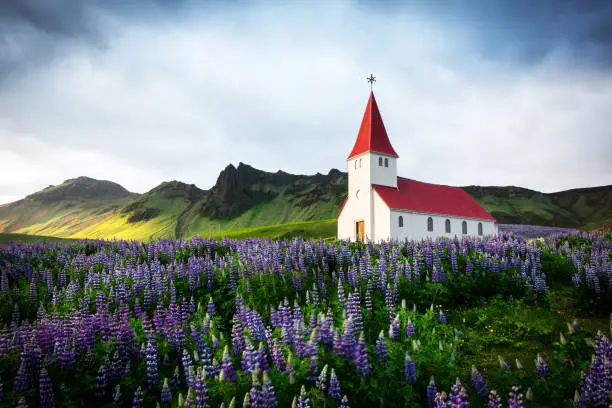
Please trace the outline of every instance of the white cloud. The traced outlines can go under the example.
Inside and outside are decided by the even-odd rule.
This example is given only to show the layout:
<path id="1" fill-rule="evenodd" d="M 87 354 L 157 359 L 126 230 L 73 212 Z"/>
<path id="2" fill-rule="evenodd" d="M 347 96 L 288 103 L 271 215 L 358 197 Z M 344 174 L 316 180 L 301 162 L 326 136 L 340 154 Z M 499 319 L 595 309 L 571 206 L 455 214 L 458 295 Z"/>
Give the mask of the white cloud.
<path id="1" fill-rule="evenodd" d="M 328 10 L 295 8 L 236 11 L 221 18 L 192 14 L 190 18 L 124 26 L 124 22 L 100 16 L 100 24 L 108 26 L 109 40 L 102 50 L 76 46 L 70 54 L 12 84 L 0 96 L 0 129 L 5 140 L 18 140 L 0 151 L 0 174 L 19 169 L 12 177 L 2 176 L 0 202 L 19 197 L 50 184 L 82 175 L 113 180 L 136 192 L 143 192 L 165 180 L 177 179 L 209 189 L 224 165 L 241 161 L 266 170 L 309 174 L 347 167 L 344 161 L 355 139 L 369 91 L 364 77 L 372 71 L 378 78 L 375 91 L 391 140 L 400 156 L 399 171 L 402 176 L 446 184 L 518 185 L 547 192 L 582 186 L 609 184 L 612 180 L 612 166 L 606 153 L 612 151 L 608 114 L 612 111 L 612 76 L 583 71 L 555 53 L 538 65 L 519 66 L 481 58 L 470 46 L 470 37 L 459 27 L 413 16 L 368 16 L 342 2 Z"/>

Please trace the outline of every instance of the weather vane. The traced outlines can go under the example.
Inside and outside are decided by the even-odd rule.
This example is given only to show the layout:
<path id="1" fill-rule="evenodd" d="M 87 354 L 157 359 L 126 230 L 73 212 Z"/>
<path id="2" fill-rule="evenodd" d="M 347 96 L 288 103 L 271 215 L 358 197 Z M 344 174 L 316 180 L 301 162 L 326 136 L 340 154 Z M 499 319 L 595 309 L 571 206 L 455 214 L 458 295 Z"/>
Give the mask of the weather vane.
<path id="1" fill-rule="evenodd" d="M 373 75 L 374 74 L 370 74 L 370 76 L 366 78 L 367 80 L 370 84 L 371 90 L 372 90 L 373 83 L 377 80 L 376 79 Z"/>

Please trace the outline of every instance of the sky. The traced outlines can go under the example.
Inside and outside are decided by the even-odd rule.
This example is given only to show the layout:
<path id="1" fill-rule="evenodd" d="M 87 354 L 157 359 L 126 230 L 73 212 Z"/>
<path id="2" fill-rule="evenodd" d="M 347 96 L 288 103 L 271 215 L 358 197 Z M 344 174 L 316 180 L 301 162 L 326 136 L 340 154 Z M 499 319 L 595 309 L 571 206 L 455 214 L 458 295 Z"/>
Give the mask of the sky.
<path id="1" fill-rule="evenodd" d="M 242 162 L 263 170 L 303 174 L 328 173 L 332 167 L 347 171 L 346 159 L 354 143 L 370 91 L 366 78 L 371 72 L 377 79 L 373 89 L 390 139 L 399 155 L 397 175 L 428 182 L 450 185 L 515 185 L 545 192 L 612 184 L 612 2 L 607 0 L 409 1 L 310 1 L 278 2 L 155 0 L 5 0 L 0 2 L 0 203 L 12 202 L 49 185 L 82 175 L 117 182 L 133 192 L 144 193 L 164 181 L 179 180 L 208 190 L 224 167 Z"/>

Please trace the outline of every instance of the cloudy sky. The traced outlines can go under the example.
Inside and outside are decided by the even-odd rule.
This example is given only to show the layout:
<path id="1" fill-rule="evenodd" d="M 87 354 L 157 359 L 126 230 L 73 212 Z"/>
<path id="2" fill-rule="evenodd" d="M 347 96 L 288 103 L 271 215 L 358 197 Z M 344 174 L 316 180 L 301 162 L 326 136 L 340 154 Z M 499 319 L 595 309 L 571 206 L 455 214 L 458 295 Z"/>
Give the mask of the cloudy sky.
<path id="1" fill-rule="evenodd" d="M 612 184 L 612 2 L 605 0 L 420 1 L 404 2 L 352 1 L 288 2 L 122 0 L 0 0 L 0 203 L 14 201 L 38 189 L 82 175 L 115 181 L 134 192 L 145 192 L 161 182 L 174 179 L 210 189 L 223 167 L 243 161 L 259 169 L 305 174 L 326 173 L 332 168 L 347 169 L 345 160 L 355 140 L 369 92 L 366 76 L 372 73 L 378 78 L 374 90 L 392 143 L 399 154 L 399 175 L 447 185 L 516 185 L 547 192 L 582 187 Z"/>

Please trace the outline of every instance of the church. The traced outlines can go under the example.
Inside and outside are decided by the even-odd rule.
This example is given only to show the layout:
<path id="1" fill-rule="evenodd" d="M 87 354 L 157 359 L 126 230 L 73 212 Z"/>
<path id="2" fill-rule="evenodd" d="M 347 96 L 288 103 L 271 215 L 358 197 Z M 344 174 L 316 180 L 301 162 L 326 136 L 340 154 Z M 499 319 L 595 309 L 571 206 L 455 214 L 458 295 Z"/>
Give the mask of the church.
<path id="1" fill-rule="evenodd" d="M 348 193 L 337 217 L 337 239 L 366 241 L 397 240 L 420 240 L 428 238 L 449 237 L 479 237 L 498 233 L 498 223 L 486 210 L 461 188 L 428 183 L 397 176 L 397 161 L 399 157 L 390 142 L 372 90 L 371 92 L 355 143 L 347 159 L 348 165 Z"/>

